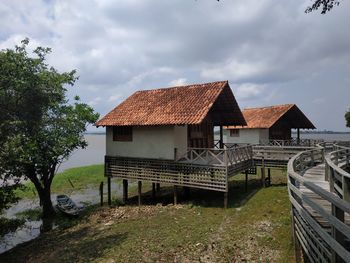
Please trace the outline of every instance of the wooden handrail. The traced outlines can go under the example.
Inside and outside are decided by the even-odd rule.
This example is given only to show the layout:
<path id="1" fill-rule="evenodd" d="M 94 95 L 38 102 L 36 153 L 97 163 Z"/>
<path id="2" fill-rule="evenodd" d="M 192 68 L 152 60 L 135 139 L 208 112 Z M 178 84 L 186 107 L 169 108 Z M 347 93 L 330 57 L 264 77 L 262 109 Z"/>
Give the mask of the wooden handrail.
<path id="1" fill-rule="evenodd" d="M 341 198 L 349 202 L 350 202 L 350 173 L 344 170 L 344 168 L 349 168 L 350 158 L 350 149 L 340 145 L 336 145 L 335 150 L 326 155 L 325 159 L 326 165 L 326 171 L 328 180 L 330 184 L 330 190 L 335 193 Z"/>
<path id="2" fill-rule="evenodd" d="M 334 157 L 345 156 L 338 153 L 344 150 L 347 154 L 349 149 L 341 148 L 336 155 L 334 151 L 324 158 L 324 152 L 330 145 L 323 143 L 312 149 L 301 152 L 292 157 L 288 163 L 288 186 L 289 198 L 292 205 L 294 237 L 296 243 L 300 243 L 309 257 L 314 261 L 327 262 L 338 262 L 341 257 L 346 263 L 350 258 L 350 253 L 344 245 L 345 240 L 344 237 L 350 238 L 350 226 L 346 224 L 344 220 L 345 214 L 350 214 L 350 203 L 345 199 L 333 193 L 327 191 L 314 183 L 307 180 L 303 177 L 304 173 L 309 169 L 320 163 L 326 162 L 326 169 L 332 169 L 330 175 L 333 171 L 340 172 L 344 179 L 347 173 L 334 163 Z M 304 191 L 301 191 L 301 187 L 305 187 L 310 191 L 331 204 L 332 212 L 328 211 L 318 202 L 313 201 Z M 316 212 L 326 222 L 331 226 L 333 235 L 329 235 L 325 229 L 316 221 L 313 215 L 310 211 Z M 312 251 L 307 250 L 312 246 Z M 311 258 L 317 255 L 317 258 Z M 346 158 L 350 157 L 346 154 Z"/>
<path id="3" fill-rule="evenodd" d="M 187 151 L 176 159 L 177 162 L 183 162 L 196 164 L 211 165 L 227 166 L 235 164 L 241 162 L 245 161 L 252 160 L 253 153 L 251 144 L 250 145 L 242 146 L 231 148 L 218 149 L 212 148 L 188 148 Z"/>
<path id="4" fill-rule="evenodd" d="M 261 140 L 259 141 L 259 145 L 279 146 L 281 147 L 286 146 L 305 146 L 314 147 L 318 144 L 322 142 L 323 142 L 323 140 L 307 139 L 302 139 L 298 140 L 293 138 L 289 140 L 279 140 L 275 139 Z"/>

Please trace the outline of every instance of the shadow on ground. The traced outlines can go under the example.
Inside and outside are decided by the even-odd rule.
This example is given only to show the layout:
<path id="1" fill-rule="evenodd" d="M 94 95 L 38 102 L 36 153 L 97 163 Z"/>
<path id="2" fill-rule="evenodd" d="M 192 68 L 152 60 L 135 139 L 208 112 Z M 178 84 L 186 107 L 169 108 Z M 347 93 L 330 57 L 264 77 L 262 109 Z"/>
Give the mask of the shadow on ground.
<path id="1" fill-rule="evenodd" d="M 6 252 L 0 256 L 0 262 L 71 262 L 73 258 L 75 262 L 89 262 L 99 258 L 103 255 L 105 251 L 121 244 L 127 237 L 127 232 L 115 234 L 116 233 L 108 233 L 108 231 L 97 231 L 96 228 L 84 227 L 77 230 L 73 230 L 68 232 L 52 232 L 48 235 L 43 235 L 36 239 L 35 242 L 30 242 L 20 245 L 21 249 L 17 248 Z M 45 251 L 44 255 L 40 254 L 40 250 Z M 51 251 L 50 253 L 46 252 Z"/>
<path id="2" fill-rule="evenodd" d="M 252 198 L 262 187 L 261 179 L 257 176 L 250 176 L 255 178 L 249 178 L 247 190 L 245 188 L 245 180 L 240 176 L 236 176 L 240 179 L 234 178 L 229 182 L 228 207 L 234 208 L 242 206 Z M 178 204 L 192 204 L 197 206 L 210 207 L 224 207 L 224 193 L 215 191 L 192 188 L 190 188 L 189 194 L 186 192 L 184 187 L 178 187 L 177 192 L 177 196 Z M 155 198 L 152 198 L 152 191 L 147 187 L 142 194 L 142 205 L 153 205 L 161 203 L 163 205 L 173 204 L 174 200 L 174 187 L 162 185 L 159 193 L 157 191 Z M 138 205 L 138 195 L 129 198 L 127 204 L 130 205 Z M 286 183 L 282 183 L 278 181 L 273 183 L 270 187 L 279 186 L 286 186 Z"/>

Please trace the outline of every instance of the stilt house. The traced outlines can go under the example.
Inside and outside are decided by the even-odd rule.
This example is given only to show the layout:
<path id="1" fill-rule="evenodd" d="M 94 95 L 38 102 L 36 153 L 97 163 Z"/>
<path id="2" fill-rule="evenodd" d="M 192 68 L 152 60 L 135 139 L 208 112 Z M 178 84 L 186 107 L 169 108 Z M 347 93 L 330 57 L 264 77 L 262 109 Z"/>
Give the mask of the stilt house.
<path id="1" fill-rule="evenodd" d="M 227 178 L 251 166 L 252 162 L 252 150 L 250 146 L 234 149 L 223 149 L 222 126 L 238 126 L 246 125 L 244 118 L 227 81 L 216 82 L 160 89 L 137 91 L 96 123 L 96 126 L 106 126 L 106 141 L 105 174 L 108 178 L 115 177 L 124 179 L 124 197 L 127 192 L 127 180 L 148 181 L 155 183 L 163 183 L 227 192 Z M 221 136 L 219 147 L 214 148 L 214 126 L 220 126 Z"/>
<path id="2" fill-rule="evenodd" d="M 244 144 L 248 143 L 251 144 L 265 144 L 271 141 L 288 141 L 292 140 L 291 129 L 297 129 L 297 141 L 300 141 L 300 129 L 315 129 L 315 127 L 300 109 L 294 104 L 286 104 L 284 105 L 279 105 L 266 107 L 245 109 L 242 112 L 247 123 L 247 126 L 232 126 L 226 127 L 225 131 L 224 131 L 226 139 L 225 143 Z"/>

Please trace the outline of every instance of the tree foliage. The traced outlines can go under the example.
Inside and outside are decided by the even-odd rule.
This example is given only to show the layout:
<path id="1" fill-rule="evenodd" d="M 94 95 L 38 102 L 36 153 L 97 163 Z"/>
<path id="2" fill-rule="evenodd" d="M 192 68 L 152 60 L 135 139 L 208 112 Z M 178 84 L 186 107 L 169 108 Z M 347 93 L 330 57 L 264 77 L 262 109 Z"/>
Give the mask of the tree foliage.
<path id="1" fill-rule="evenodd" d="M 339 6 L 340 2 L 339 0 L 315 0 L 313 4 L 312 5 L 307 7 L 305 11 L 307 13 L 309 13 L 316 10 L 321 9 L 321 14 L 325 14 L 330 11 L 333 7 L 338 6 Z"/>
<path id="2" fill-rule="evenodd" d="M 87 143 L 82 134 L 86 131 L 87 125 L 95 122 L 98 116 L 90 106 L 81 102 L 77 96 L 72 104 L 66 98 L 67 86 L 73 86 L 77 79 L 75 71 L 60 73 L 45 63 L 46 56 L 51 50 L 47 48 L 39 47 L 34 50 L 34 57 L 28 56 L 27 49 L 29 40 L 25 38 L 20 46 L 16 46 L 14 50 L 8 49 L 0 52 L 0 108 L 1 112 L 0 117 L 0 174 L 5 181 L 9 179 L 17 181 L 23 178 L 29 179 L 35 186 L 43 206 L 43 216 L 49 216 L 55 213 L 50 198 L 50 187 L 58 166 L 76 149 L 86 147 Z"/>
<path id="3" fill-rule="evenodd" d="M 345 113 L 346 126 L 350 128 L 350 109 L 349 111 Z"/>
<path id="4" fill-rule="evenodd" d="M 312 0 L 314 1 L 312 5 L 307 7 L 305 11 L 305 13 L 309 13 L 316 10 L 321 9 L 321 14 L 325 14 L 330 11 L 333 7 L 338 6 L 339 6 L 340 2 L 339 0 Z M 221 0 L 217 0 L 218 2 Z"/>

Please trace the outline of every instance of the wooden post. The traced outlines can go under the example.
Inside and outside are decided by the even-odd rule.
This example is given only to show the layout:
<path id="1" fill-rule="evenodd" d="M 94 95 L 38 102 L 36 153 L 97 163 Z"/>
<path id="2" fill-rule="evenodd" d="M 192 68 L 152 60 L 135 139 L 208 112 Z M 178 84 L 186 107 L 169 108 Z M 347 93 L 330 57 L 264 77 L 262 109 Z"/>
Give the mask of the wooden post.
<path id="1" fill-rule="evenodd" d="M 177 205 L 177 196 L 178 198 L 177 193 L 177 187 L 178 186 L 174 185 L 174 205 Z"/>
<path id="2" fill-rule="evenodd" d="M 142 181 L 138 181 L 138 205 L 141 206 L 141 201 L 142 187 Z"/>
<path id="3" fill-rule="evenodd" d="M 245 170 L 245 192 L 248 192 L 248 170 Z"/>
<path id="4" fill-rule="evenodd" d="M 263 165 L 261 168 L 261 179 L 262 185 L 265 189 L 266 184 L 265 186 L 265 168 Z"/>
<path id="5" fill-rule="evenodd" d="M 328 170 L 330 169 L 328 164 L 329 163 L 325 162 L 325 181 L 329 181 L 329 175 L 330 171 Z"/>
<path id="6" fill-rule="evenodd" d="M 261 178 L 262 186 L 265 187 L 265 167 L 264 158 L 263 156 L 262 161 L 261 174 Z"/>
<path id="7" fill-rule="evenodd" d="M 123 180 L 123 203 L 125 204 L 128 200 L 128 180 L 124 179 Z"/>
<path id="8" fill-rule="evenodd" d="M 177 152 L 177 148 L 174 148 L 174 161 L 177 161 L 177 154 L 178 156 Z"/>
<path id="9" fill-rule="evenodd" d="M 292 218 L 292 237 L 294 242 L 295 256 L 295 262 L 298 263 L 302 262 L 302 251 L 300 243 L 296 235 L 295 222 L 295 217 L 293 209 L 294 211 L 293 207 L 291 212 Z"/>
<path id="10" fill-rule="evenodd" d="M 300 143 L 300 128 L 297 128 L 297 145 L 301 144 Z"/>
<path id="11" fill-rule="evenodd" d="M 335 184 L 334 179 L 335 181 L 334 177 L 334 173 L 335 172 L 332 167 L 332 169 L 331 169 L 330 167 L 329 172 L 329 180 L 330 192 L 334 192 L 334 182 Z"/>
<path id="12" fill-rule="evenodd" d="M 224 126 L 220 125 L 220 139 L 219 148 L 222 149 L 224 148 L 223 139 L 223 127 Z"/>
<path id="13" fill-rule="evenodd" d="M 155 199 L 156 193 L 156 183 L 152 183 L 152 199 Z"/>
<path id="14" fill-rule="evenodd" d="M 108 185 L 108 205 L 111 206 L 111 177 L 108 177 L 107 181 Z"/>
<path id="15" fill-rule="evenodd" d="M 103 206 L 103 182 L 101 182 L 99 187 L 100 197 L 100 205 Z"/>
<path id="16" fill-rule="evenodd" d="M 343 200 L 348 201 L 346 202 L 350 202 L 350 179 L 344 176 L 342 176 L 342 184 L 343 196 Z"/>
<path id="17" fill-rule="evenodd" d="M 228 207 L 228 192 L 224 192 L 224 208 L 227 209 Z"/>
<path id="18" fill-rule="evenodd" d="M 342 233 L 333 226 L 332 227 L 332 236 L 337 242 L 343 246 L 344 246 L 345 243 L 344 236 Z M 332 204 L 332 215 L 342 222 L 344 222 L 344 211 Z M 334 250 L 332 250 L 332 258 L 331 262 L 343 262 L 341 258 L 336 254 Z"/>
<path id="19" fill-rule="evenodd" d="M 268 168 L 268 184 L 270 187 L 271 183 L 271 170 L 272 169 Z"/>
<path id="20" fill-rule="evenodd" d="M 156 183 L 156 191 L 159 192 L 160 192 L 160 183 Z"/>

